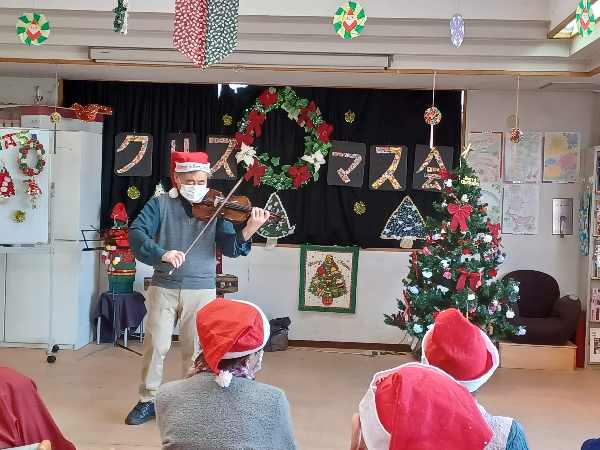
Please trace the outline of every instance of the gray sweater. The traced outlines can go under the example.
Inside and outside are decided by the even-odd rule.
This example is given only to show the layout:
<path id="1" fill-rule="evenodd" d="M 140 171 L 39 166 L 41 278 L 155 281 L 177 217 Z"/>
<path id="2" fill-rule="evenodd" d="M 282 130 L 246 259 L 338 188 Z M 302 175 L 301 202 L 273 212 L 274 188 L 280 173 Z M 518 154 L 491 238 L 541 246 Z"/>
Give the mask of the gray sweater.
<path id="1" fill-rule="evenodd" d="M 217 385 L 212 374 L 202 373 L 189 378 L 164 384 L 160 388 L 155 402 L 158 426 L 160 431 L 163 450 L 295 450 L 297 446 L 294 438 L 289 406 L 286 396 L 280 389 L 248 379 L 234 377 L 229 387 L 223 388 Z"/>
<path id="2" fill-rule="evenodd" d="M 237 232 L 230 222 L 220 219 L 212 223 L 187 256 L 184 264 L 169 276 L 172 266 L 161 261 L 162 255 L 168 250 L 178 250 L 185 251 L 206 224 L 192 217 L 191 204 L 180 197 L 172 200 L 167 194 L 148 201 L 129 229 L 130 244 L 136 259 L 146 264 L 154 266 L 153 285 L 171 289 L 215 289 L 216 266 L 215 257 L 215 243 L 220 245 L 226 257 L 235 257 L 249 254 L 251 243 L 244 240 L 241 232 Z"/>

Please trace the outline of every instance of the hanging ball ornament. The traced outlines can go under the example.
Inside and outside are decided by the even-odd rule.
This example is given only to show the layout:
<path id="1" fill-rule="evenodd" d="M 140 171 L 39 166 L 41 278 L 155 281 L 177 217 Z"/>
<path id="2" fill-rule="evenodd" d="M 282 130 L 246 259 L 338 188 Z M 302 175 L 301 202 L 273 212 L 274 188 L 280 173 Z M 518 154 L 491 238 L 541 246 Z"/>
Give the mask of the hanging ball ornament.
<path id="1" fill-rule="evenodd" d="M 351 124 L 355 121 L 356 115 L 352 110 L 348 110 L 345 114 L 345 121 L 350 124 Z"/>
<path id="2" fill-rule="evenodd" d="M 515 127 L 516 128 L 512 128 L 511 132 L 510 137 L 511 142 L 515 144 L 519 142 L 520 142 L 521 139 L 523 135 L 523 133 L 520 129 Z"/>
<path id="3" fill-rule="evenodd" d="M 231 126 L 233 122 L 233 119 L 231 115 L 227 114 L 224 114 L 222 118 L 223 124 L 226 126 Z"/>
<path id="4" fill-rule="evenodd" d="M 355 214 L 359 215 L 363 215 L 366 211 L 366 204 L 362 201 L 356 201 L 353 207 Z"/>
<path id="5" fill-rule="evenodd" d="M 37 46 L 42 44 L 48 39 L 50 32 L 50 24 L 46 17 L 42 14 L 34 12 L 25 13 L 17 19 L 16 26 L 16 33 L 23 43 L 28 46 L 34 45 Z"/>
<path id="6" fill-rule="evenodd" d="M 12 220 L 16 223 L 23 223 L 26 219 L 26 215 L 25 211 L 21 210 L 16 210 L 12 215 Z"/>
<path id="7" fill-rule="evenodd" d="M 60 122 L 62 118 L 61 114 L 59 112 L 55 111 L 56 112 L 51 113 L 50 118 L 51 123 L 56 124 Z"/>
<path id="8" fill-rule="evenodd" d="M 462 44 L 464 39 L 465 33 L 464 19 L 462 15 L 456 13 L 451 19 L 450 23 L 450 27 L 451 43 L 455 48 L 459 48 Z"/>
<path id="9" fill-rule="evenodd" d="M 130 199 L 135 200 L 139 199 L 140 195 L 140 193 L 139 189 L 135 186 L 129 186 L 127 190 L 127 195 Z"/>
<path id="10" fill-rule="evenodd" d="M 442 118 L 442 114 L 438 108 L 434 106 L 432 106 L 425 111 L 424 116 L 425 122 L 429 125 L 433 126 L 438 124 L 441 122 Z"/>

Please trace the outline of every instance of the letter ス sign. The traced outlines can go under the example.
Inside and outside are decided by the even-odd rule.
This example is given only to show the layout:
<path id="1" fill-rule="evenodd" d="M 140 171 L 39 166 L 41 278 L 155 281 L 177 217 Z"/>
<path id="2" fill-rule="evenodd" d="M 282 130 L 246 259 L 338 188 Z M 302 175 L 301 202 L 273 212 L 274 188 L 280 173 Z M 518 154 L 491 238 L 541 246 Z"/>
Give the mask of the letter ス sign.
<path id="1" fill-rule="evenodd" d="M 332 147 L 329 158 L 327 179 L 327 183 L 330 185 L 353 187 L 361 187 L 363 183 L 364 171 L 366 155 L 366 145 L 362 143 L 343 141 L 332 141 Z"/>
<path id="2" fill-rule="evenodd" d="M 152 156 L 153 142 L 152 135 L 143 133 L 126 132 L 117 134 L 115 138 L 115 147 L 116 151 L 115 158 L 115 174 L 118 176 L 137 176 L 144 177 L 152 175 Z"/>
<path id="3" fill-rule="evenodd" d="M 400 145 L 372 145 L 370 151 L 369 188 L 373 190 L 390 191 L 402 191 L 406 190 L 407 165 L 407 147 Z"/>
<path id="4" fill-rule="evenodd" d="M 211 165 L 211 178 L 218 180 L 235 180 L 237 177 L 237 164 L 235 156 L 236 139 L 230 136 L 214 135 L 208 135 L 206 149 Z"/>

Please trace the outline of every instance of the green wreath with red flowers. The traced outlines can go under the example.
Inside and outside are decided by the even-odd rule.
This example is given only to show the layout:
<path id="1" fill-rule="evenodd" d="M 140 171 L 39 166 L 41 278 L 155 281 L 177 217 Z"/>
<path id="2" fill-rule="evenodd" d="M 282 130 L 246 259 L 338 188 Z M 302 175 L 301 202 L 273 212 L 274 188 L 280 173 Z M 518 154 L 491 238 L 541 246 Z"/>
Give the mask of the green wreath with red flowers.
<path id="1" fill-rule="evenodd" d="M 239 150 L 236 154 L 237 162 L 243 164 L 246 169 L 244 177 L 246 181 L 253 181 L 254 186 L 258 186 L 262 183 L 279 191 L 293 188 L 298 189 L 312 181 L 317 181 L 319 177 L 319 169 L 325 162 L 325 158 L 331 147 L 330 136 L 334 128 L 323 120 L 321 113 L 313 101 L 299 97 L 291 87 L 280 88 L 270 87 L 259 96 L 252 107 L 245 114 L 239 125 L 235 136 Z M 306 134 L 304 138 L 305 147 L 304 154 L 292 165 L 280 165 L 280 157 L 272 156 L 265 152 L 258 154 L 253 146 L 255 139 L 262 135 L 262 126 L 268 113 L 276 109 L 281 109 L 287 112 L 289 118 L 293 120 L 304 129 Z"/>
<path id="2" fill-rule="evenodd" d="M 18 159 L 18 168 L 27 176 L 32 177 L 40 174 L 43 170 L 46 164 L 45 157 L 45 151 L 42 144 L 34 138 L 30 138 L 25 144 L 21 145 L 18 151 L 19 154 Z M 28 157 L 29 151 L 34 151 L 37 159 L 36 162 L 35 167 L 30 167 L 28 163 Z"/>

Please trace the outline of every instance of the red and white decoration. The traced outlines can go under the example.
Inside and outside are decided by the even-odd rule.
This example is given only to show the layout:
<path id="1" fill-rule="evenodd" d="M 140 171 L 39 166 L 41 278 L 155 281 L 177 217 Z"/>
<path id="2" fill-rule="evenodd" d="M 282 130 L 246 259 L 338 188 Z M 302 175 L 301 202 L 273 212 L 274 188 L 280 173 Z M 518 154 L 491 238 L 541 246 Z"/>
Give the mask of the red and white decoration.
<path id="1" fill-rule="evenodd" d="M 172 187 L 169 191 L 168 195 L 172 198 L 177 198 L 179 194 L 175 181 L 174 174 L 177 173 L 184 173 L 198 171 L 204 172 L 210 175 L 210 164 L 207 153 L 203 152 L 194 151 L 192 152 L 171 152 L 171 177 Z"/>
<path id="2" fill-rule="evenodd" d="M 38 198 L 42 195 L 42 191 L 37 183 L 34 178 L 29 178 L 31 179 L 24 180 L 25 186 L 25 193 L 28 197 L 30 201 L 32 208 L 35 209 L 37 208 L 37 202 Z"/>
<path id="3" fill-rule="evenodd" d="M 2 164 L 0 171 L 0 201 L 6 200 L 15 195 L 14 183 L 6 167 Z"/>
<path id="4" fill-rule="evenodd" d="M 204 62 L 206 45 L 208 0 L 176 0 L 175 5 L 175 16 L 173 40 L 173 47 L 192 61 L 195 65 L 201 66 Z"/>

